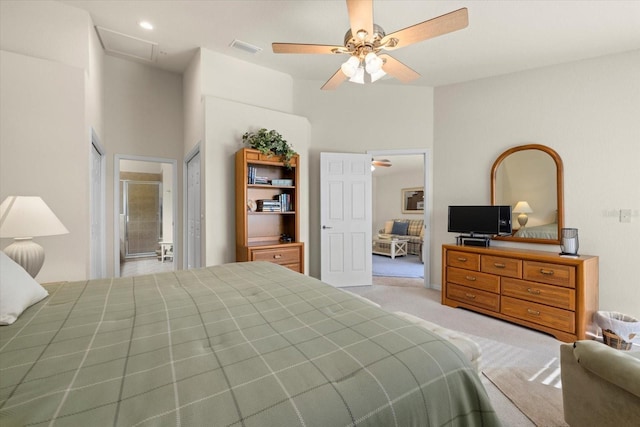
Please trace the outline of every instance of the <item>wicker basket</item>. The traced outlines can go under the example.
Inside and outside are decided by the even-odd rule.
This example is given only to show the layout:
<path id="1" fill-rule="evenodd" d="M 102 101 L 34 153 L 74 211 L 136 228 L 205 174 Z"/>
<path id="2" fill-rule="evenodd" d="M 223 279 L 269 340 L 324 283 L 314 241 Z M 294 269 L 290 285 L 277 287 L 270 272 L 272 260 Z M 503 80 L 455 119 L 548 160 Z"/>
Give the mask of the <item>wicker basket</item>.
<path id="1" fill-rule="evenodd" d="M 630 350 L 632 346 L 632 342 L 626 342 L 619 336 L 609 329 L 605 330 L 602 330 L 603 338 L 604 343 L 616 349 L 625 350 Z"/>

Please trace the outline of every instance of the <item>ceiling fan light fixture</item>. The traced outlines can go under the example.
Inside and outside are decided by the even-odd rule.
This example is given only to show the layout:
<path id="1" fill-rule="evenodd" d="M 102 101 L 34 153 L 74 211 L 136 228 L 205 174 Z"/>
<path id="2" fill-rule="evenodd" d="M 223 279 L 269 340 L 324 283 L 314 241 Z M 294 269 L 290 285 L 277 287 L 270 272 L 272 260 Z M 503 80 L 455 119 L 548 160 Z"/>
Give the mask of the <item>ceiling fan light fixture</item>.
<path id="1" fill-rule="evenodd" d="M 347 77 L 352 78 L 356 73 L 359 68 L 360 64 L 360 62 L 359 58 L 355 56 L 351 56 L 348 60 L 341 65 L 341 69 L 342 71 Z"/>
<path id="2" fill-rule="evenodd" d="M 355 72 L 353 76 L 349 79 L 349 81 L 354 83 L 363 84 L 365 83 L 365 71 L 363 67 L 358 67 Z"/>
<path id="3" fill-rule="evenodd" d="M 369 52 L 365 57 L 365 67 L 367 72 L 373 76 L 376 73 L 381 70 L 383 64 L 383 60 L 377 56 L 375 52 Z"/>
<path id="4" fill-rule="evenodd" d="M 371 77 L 371 81 L 372 83 L 378 80 L 386 75 L 386 73 L 381 69 L 380 69 L 374 73 L 370 73 Z"/>

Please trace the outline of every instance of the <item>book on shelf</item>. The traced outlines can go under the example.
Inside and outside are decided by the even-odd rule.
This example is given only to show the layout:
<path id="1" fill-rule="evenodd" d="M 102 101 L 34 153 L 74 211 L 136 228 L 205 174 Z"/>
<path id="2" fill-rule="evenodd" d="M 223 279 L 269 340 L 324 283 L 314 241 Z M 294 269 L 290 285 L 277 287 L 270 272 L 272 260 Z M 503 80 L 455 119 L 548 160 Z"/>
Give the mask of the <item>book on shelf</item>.
<path id="1" fill-rule="evenodd" d="M 257 212 L 278 212 L 282 211 L 281 202 L 278 200 L 263 199 L 265 200 L 257 200 Z"/>
<path id="2" fill-rule="evenodd" d="M 283 193 L 273 197 L 278 200 L 280 204 L 282 213 L 283 212 L 288 212 L 294 210 L 292 209 L 291 200 L 291 195 L 287 193 Z"/>

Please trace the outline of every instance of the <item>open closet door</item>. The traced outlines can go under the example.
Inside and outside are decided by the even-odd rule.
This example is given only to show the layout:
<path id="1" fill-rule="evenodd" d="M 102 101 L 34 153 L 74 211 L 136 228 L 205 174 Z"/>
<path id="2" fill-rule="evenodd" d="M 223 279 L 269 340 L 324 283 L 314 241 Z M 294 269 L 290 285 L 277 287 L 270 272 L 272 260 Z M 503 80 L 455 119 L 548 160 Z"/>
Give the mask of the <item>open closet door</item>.
<path id="1" fill-rule="evenodd" d="M 372 285 L 372 257 L 371 253 L 372 225 L 372 201 L 371 156 L 366 154 L 338 153 L 321 153 L 321 280 L 336 287 Z"/>

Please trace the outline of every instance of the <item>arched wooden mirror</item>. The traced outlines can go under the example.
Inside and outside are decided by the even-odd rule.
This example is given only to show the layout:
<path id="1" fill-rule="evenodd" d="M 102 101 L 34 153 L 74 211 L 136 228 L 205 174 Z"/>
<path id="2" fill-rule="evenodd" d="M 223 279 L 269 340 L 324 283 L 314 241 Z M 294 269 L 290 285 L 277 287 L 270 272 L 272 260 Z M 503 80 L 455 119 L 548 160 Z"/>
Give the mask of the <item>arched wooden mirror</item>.
<path id="1" fill-rule="evenodd" d="M 528 144 L 508 149 L 497 158 L 491 170 L 491 204 L 496 205 L 511 205 L 514 212 L 512 217 L 513 231 L 512 236 L 501 236 L 494 239 L 501 240 L 547 244 L 560 244 L 561 231 L 564 221 L 563 196 L 563 165 L 560 156 L 552 149 L 546 146 L 537 144 Z M 524 207 L 516 209 L 517 206 Z"/>

